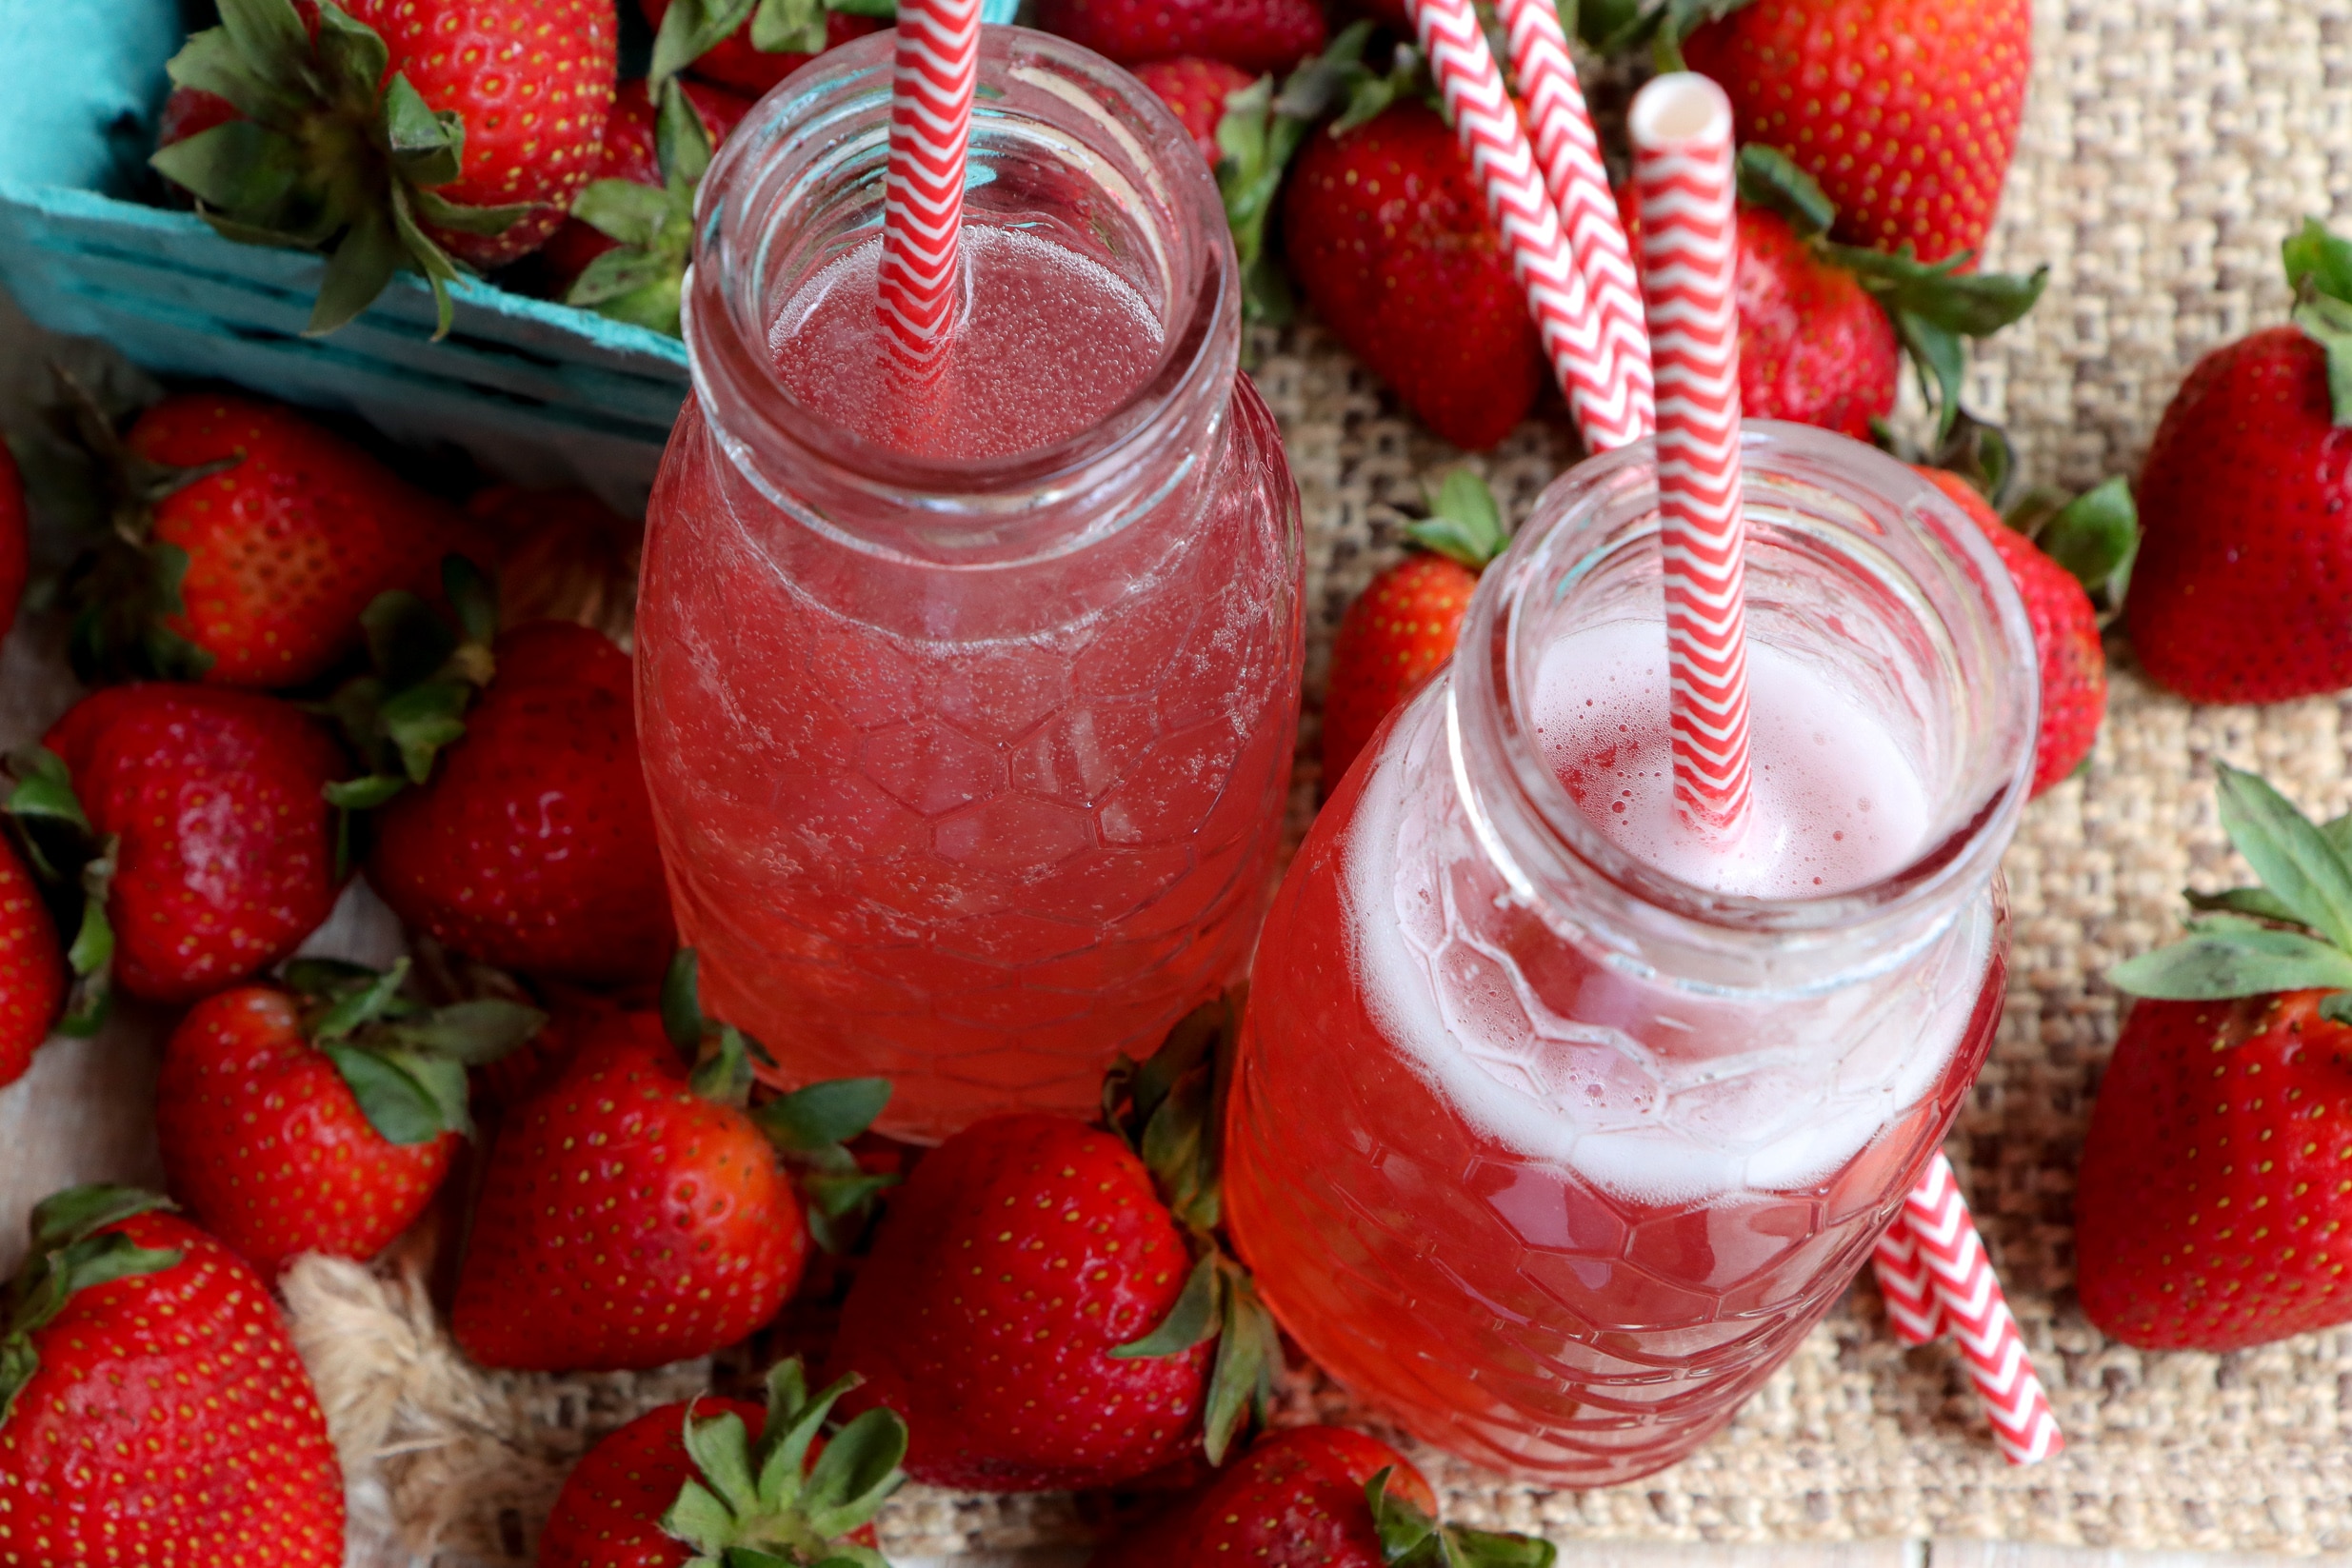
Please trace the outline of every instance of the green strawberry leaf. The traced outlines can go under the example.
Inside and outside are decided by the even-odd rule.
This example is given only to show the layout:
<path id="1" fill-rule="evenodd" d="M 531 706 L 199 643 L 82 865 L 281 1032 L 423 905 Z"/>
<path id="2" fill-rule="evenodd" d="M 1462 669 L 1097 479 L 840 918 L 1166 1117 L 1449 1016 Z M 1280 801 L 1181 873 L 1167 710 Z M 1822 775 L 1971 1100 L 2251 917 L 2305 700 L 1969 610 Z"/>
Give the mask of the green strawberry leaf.
<path id="1" fill-rule="evenodd" d="M 1506 549 L 1510 535 L 1503 520 L 1500 507 L 1485 479 L 1466 467 L 1447 471 L 1439 486 L 1426 489 L 1429 517 L 1406 525 L 1406 532 L 1416 542 L 1478 572 Z"/>
<path id="2" fill-rule="evenodd" d="M 65 955 L 72 982 L 54 1029 L 76 1038 L 93 1035 L 104 1022 L 110 999 L 114 936 L 106 907 L 116 867 L 117 837 L 98 838 L 75 794 L 65 763 L 46 746 L 31 746 L 10 755 L 2 781 L 13 776 L 4 802 L 0 802 L 0 821 L 37 885 L 48 917 L 69 944 Z"/>
<path id="3" fill-rule="evenodd" d="M 1144 1337 L 1113 1348 L 1106 1353 L 1114 1360 L 1159 1359 L 1186 1352 L 1215 1336 L 1222 1328 L 1223 1287 L 1220 1254 L 1210 1250 L 1200 1258 L 1166 1318 Z"/>
<path id="4" fill-rule="evenodd" d="M 1816 180 L 1780 149 L 1753 142 L 1741 146 L 1735 169 L 1740 199 L 1781 215 L 1800 238 L 1810 239 L 1824 235 L 1835 221 L 1837 208 Z"/>
<path id="5" fill-rule="evenodd" d="M 1923 386 L 1938 414 L 1938 442 L 1949 436 L 1960 414 L 1960 393 L 1966 366 L 1963 338 L 1987 336 L 2028 313 L 2047 285 L 2047 266 L 2026 275 L 1963 272 L 1974 252 L 1962 251 L 1934 264 L 1920 263 L 1908 244 L 1895 254 L 1853 246 L 1823 243 L 1822 255 L 1851 271 L 1886 312 L 1920 371 Z"/>
<path id="6" fill-rule="evenodd" d="M 332 782 L 323 787 L 322 796 L 331 804 L 348 811 L 367 811 L 380 806 L 401 792 L 407 783 L 405 778 L 397 776 L 367 775 L 350 780 Z"/>
<path id="7" fill-rule="evenodd" d="M 1680 45 L 1697 27 L 1738 10 L 1751 0 L 1585 0 L 1572 10 L 1566 4 L 1562 7 L 1564 26 L 1570 37 L 1580 37 L 1597 51 L 1611 58 L 1644 47 L 1651 51 L 1653 69 L 1662 73 L 1684 69 Z"/>
<path id="8" fill-rule="evenodd" d="M 893 1411 L 879 1409 L 863 1412 L 835 1434 L 807 1475 L 803 1494 L 811 1527 L 827 1540 L 847 1534 L 866 1523 L 906 1479 L 900 1467 L 907 1449 L 907 1426 Z"/>
<path id="9" fill-rule="evenodd" d="M 1221 1311 L 1223 1321 L 1204 1411 L 1204 1451 L 1211 1465 L 1222 1464 L 1245 1420 L 1263 1423 L 1270 1401 L 1274 1379 L 1283 1364 L 1278 1330 L 1246 1271 L 1228 1260 L 1219 1266 L 1225 1292 Z"/>
<path id="10" fill-rule="evenodd" d="M 387 1038 L 415 1050 L 443 1056 L 463 1066 L 484 1066 L 502 1059 L 537 1033 L 548 1020 L 546 1012 L 504 999 L 481 998 L 453 1003 L 386 1026 Z"/>
<path id="11" fill-rule="evenodd" d="M 2301 295 L 2308 285 L 2315 293 L 2352 304 L 2352 242 L 2332 234 L 2322 220 L 2307 216 L 2302 228 L 2282 241 L 2282 253 L 2289 288 Z"/>
<path id="12" fill-rule="evenodd" d="M 769 1370 L 767 1409 L 756 1445 L 733 1413 L 699 1419 L 689 1405 L 684 1420 L 683 1440 L 697 1468 L 660 1520 L 663 1531 L 697 1552 L 693 1564 L 748 1565 L 880 1561 L 835 1538 L 864 1525 L 906 1479 L 899 1467 L 907 1447 L 906 1423 L 888 1409 L 867 1410 L 837 1432 L 812 1467 L 806 1459 L 836 1400 L 861 1379 L 847 1376 L 810 1399 L 801 1363 L 793 1357 Z"/>
<path id="13" fill-rule="evenodd" d="M 1365 1490 L 1385 1562 L 1393 1565 L 1413 1560 L 1437 1536 L 1437 1520 L 1407 1500 L 1389 1492 L 1388 1484 L 1394 1473 L 1394 1466 L 1385 1466 L 1367 1479 Z"/>
<path id="14" fill-rule="evenodd" d="M 2186 940 L 2119 963 L 2108 970 L 2107 980 L 2119 989 L 2136 996 L 2170 1000 L 2222 1000 L 2288 990 L 2352 987 L 2352 955 L 2301 932 L 2264 926 L 2204 924 Z M 2207 923 L 2227 918 L 2209 915 Z"/>
<path id="15" fill-rule="evenodd" d="M 827 26 L 822 0 L 760 0 L 753 11 L 749 37 L 753 48 L 764 52 L 818 54 L 827 48 Z"/>
<path id="16" fill-rule="evenodd" d="M 667 1037 L 678 1051 L 688 1056 L 700 1050 L 705 1027 L 698 996 L 698 955 L 691 947 L 681 947 L 673 956 L 666 975 L 660 1001 L 661 1016 Z"/>
<path id="17" fill-rule="evenodd" d="M 571 215 L 623 246 L 644 248 L 654 245 L 668 218 L 670 201 L 667 192 L 630 180 L 604 178 L 585 186 L 572 203 Z"/>
<path id="18" fill-rule="evenodd" d="M 2317 290 L 2314 282 L 2307 278 L 2292 313 L 2292 322 L 2324 351 L 2333 422 L 2338 427 L 2352 426 L 2352 304 Z"/>
<path id="19" fill-rule="evenodd" d="M 121 1232 L 101 1233 L 136 1214 L 174 1208 L 167 1199 L 139 1189 L 95 1184 L 63 1190 L 36 1204 L 30 1218 L 30 1247 L 16 1275 L 0 1289 L 0 1429 L 6 1429 L 17 1397 L 41 1365 L 33 1336 L 52 1321 L 77 1291 L 175 1267 L 185 1255 L 176 1249 L 143 1249 Z"/>
<path id="20" fill-rule="evenodd" d="M 2322 998 L 2319 1004 L 2319 1011 L 2323 1018 L 2335 1022 L 2352 1024 L 2352 991 L 2336 991 Z"/>
<path id="21" fill-rule="evenodd" d="M 272 92 L 289 97 L 300 94 L 306 86 L 298 65 L 310 51 L 310 38 L 291 0 L 223 0 L 218 7 L 222 33 L 236 53 Z"/>
<path id="22" fill-rule="evenodd" d="M 389 1143 L 406 1146 L 428 1142 L 455 1128 L 447 1122 L 442 1096 L 386 1053 L 355 1046 L 329 1044 L 321 1047 L 353 1095 L 369 1123 Z"/>
<path id="23" fill-rule="evenodd" d="M 452 202 L 429 189 L 420 188 L 410 192 L 409 198 L 421 220 L 440 228 L 484 236 L 497 236 L 540 208 L 538 204 L 521 203 L 493 206 L 475 206 Z"/>
<path id="24" fill-rule="evenodd" d="M 2291 910 L 2273 893 L 2262 887 L 2241 887 L 2209 894 L 2184 888 L 2183 897 L 2192 908 L 2202 912 L 2233 913 L 2260 920 L 2290 923 L 2300 923 Z"/>
<path id="25" fill-rule="evenodd" d="M 867 1130 L 887 1105 L 893 1090 L 889 1080 L 881 1077 L 823 1081 L 781 1096 L 761 1106 L 756 1116 L 764 1131 L 779 1148 L 786 1152 L 817 1155 L 847 1142 Z"/>
<path id="26" fill-rule="evenodd" d="M 657 168 L 670 190 L 690 195 L 708 168 L 714 152 L 707 126 L 678 82 L 664 82 L 657 97 L 656 136 Z M 691 227 L 691 203 L 687 204 L 687 222 Z"/>
<path id="27" fill-rule="evenodd" d="M 2109 603 L 2119 603 L 2141 537 L 2135 504 L 2127 480 L 2118 474 L 2067 502 L 2053 514 L 2033 536 L 2038 546 L 2097 597 L 2103 595 Z"/>
<path id="28" fill-rule="evenodd" d="M 1558 1558 L 1558 1549 L 1546 1540 L 1520 1535 L 1450 1526 L 1445 1530 L 1454 1559 L 1468 1568 L 1552 1568 Z"/>
<path id="29" fill-rule="evenodd" d="M 297 984 L 325 1004 L 307 1021 L 307 1032 L 316 1042 L 337 1042 L 393 1011 L 410 969 L 410 961 L 404 956 L 388 971 L 377 974 L 356 965 L 337 965 L 337 973 L 315 962 L 297 969 L 289 967 L 289 982 L 298 973 L 309 985 Z"/>
<path id="30" fill-rule="evenodd" d="M 2257 775 L 2220 764 L 2217 806 L 2222 830 L 2254 869 L 2259 879 L 2304 923 L 2352 958 L 2352 863 L 2333 841 L 2270 784 Z"/>
<path id="31" fill-rule="evenodd" d="M 10 763 L 17 780 L 7 797 L 6 811 L 19 818 L 47 818 L 66 824 L 85 835 L 94 831 L 72 787 L 68 767 L 55 752 L 44 745 L 22 748 L 10 756 Z"/>
<path id="32" fill-rule="evenodd" d="M 756 0 L 674 0 L 657 31 L 648 75 L 648 89 L 655 90 L 735 31 L 750 14 Z"/>

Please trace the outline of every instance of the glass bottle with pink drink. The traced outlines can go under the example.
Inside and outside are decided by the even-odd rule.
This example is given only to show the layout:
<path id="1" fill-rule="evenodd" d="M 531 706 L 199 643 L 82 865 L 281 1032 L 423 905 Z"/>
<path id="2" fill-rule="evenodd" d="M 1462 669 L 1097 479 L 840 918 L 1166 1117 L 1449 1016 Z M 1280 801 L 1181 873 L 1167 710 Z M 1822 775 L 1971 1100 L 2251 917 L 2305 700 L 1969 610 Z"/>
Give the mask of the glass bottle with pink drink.
<path id="1" fill-rule="evenodd" d="M 650 508 L 637 630 L 640 731 L 683 939 L 700 950 L 706 1005 L 766 1042 L 785 1082 L 882 1073 L 897 1085 L 885 1130 L 935 1139 L 997 1109 L 1086 1110 L 1113 1054 L 1145 1051 L 1201 999 L 1241 977 L 1273 874 L 1292 749 L 1302 663 L 1298 500 L 1271 416 L 1238 366 L 1238 272 L 1215 188 L 1193 143 L 1150 93 L 1099 57 L 1045 34 L 984 29 L 963 220 L 960 325 L 935 380 L 895 374 L 875 315 L 892 40 L 886 34 L 827 53 L 762 103 L 706 177 L 685 322 L 696 388 L 673 433 Z"/>
<path id="2" fill-rule="evenodd" d="M 2030 629 L 2006 574 L 1973 525 L 1913 472 L 1856 442 L 1799 427 L 1751 421 L 1744 440 L 1753 817 L 1729 848 L 1695 840 L 1674 808 L 1655 485 L 1648 443 L 1586 463 L 1548 489 L 1510 551 L 1480 584 L 1451 669 L 1395 715 L 1328 803 L 1286 877 L 1262 939 L 1227 1129 L 1226 1207 L 1235 1238 L 1285 1328 L 1332 1375 L 1426 1439 L 1483 1463 L 1579 1487 L 1633 1479 L 1680 1459 L 1721 1426 L 1831 1305 L 1938 1145 L 1987 1050 L 2001 1009 L 2008 937 L 1998 865 L 2027 791 L 2038 696 Z"/>

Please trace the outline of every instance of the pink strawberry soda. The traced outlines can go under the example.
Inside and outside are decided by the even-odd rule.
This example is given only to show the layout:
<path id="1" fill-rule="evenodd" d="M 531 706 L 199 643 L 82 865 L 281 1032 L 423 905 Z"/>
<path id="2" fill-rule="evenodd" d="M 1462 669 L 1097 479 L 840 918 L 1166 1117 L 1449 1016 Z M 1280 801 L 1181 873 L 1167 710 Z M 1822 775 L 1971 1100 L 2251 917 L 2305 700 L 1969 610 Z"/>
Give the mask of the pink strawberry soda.
<path id="1" fill-rule="evenodd" d="M 1511 552 L 1481 584 L 1453 669 L 1400 711 L 1321 815 L 1286 877 L 1261 942 L 1228 1128 L 1226 1197 L 1233 1234 L 1285 1327 L 1325 1370 L 1426 1439 L 1490 1466 L 1582 1487 L 1632 1479 L 1675 1461 L 1725 1422 L 1835 1300 L 1940 1141 L 1992 1041 L 2005 976 L 2006 919 L 1996 867 L 2023 797 L 2036 703 L 2030 638 L 2006 576 L 1963 518 L 1889 460 L 1827 433 L 1756 422 L 1746 434 L 1753 820 L 1731 846 L 1695 837 L 1673 805 L 1665 657 L 1646 444 L 1585 466 L 1549 491 Z"/>
<path id="2" fill-rule="evenodd" d="M 762 109 L 756 133 L 731 141 L 708 181 L 688 326 L 698 387 L 674 431 L 650 509 L 638 625 L 639 724 L 682 937 L 700 952 L 706 1007 L 765 1042 L 781 1082 L 881 1074 L 895 1082 L 886 1131 L 932 1139 L 1003 1109 L 1087 1110 L 1115 1054 L 1146 1052 L 1199 1000 L 1242 978 L 1276 862 L 1302 666 L 1297 498 L 1270 416 L 1238 365 L 1237 271 L 1213 189 L 1173 118 L 1099 60 L 1057 40 L 987 30 L 964 230 L 960 326 L 938 375 L 915 384 L 890 360 L 875 313 L 879 183 L 887 36 L 827 54 Z"/>

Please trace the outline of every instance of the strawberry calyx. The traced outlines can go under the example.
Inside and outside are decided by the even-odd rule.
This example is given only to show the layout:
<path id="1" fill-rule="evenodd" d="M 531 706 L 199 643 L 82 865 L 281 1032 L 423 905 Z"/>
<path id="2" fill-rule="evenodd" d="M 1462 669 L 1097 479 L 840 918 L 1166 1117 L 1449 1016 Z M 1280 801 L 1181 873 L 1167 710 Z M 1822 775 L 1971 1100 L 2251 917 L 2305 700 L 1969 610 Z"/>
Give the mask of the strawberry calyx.
<path id="1" fill-rule="evenodd" d="M 656 162 L 664 184 L 658 189 L 627 179 L 600 179 L 583 188 L 573 201 L 570 214 L 615 242 L 615 247 L 593 258 L 565 293 L 565 303 L 675 336 L 680 332 L 682 286 L 692 248 L 695 194 L 714 152 L 708 131 L 674 76 L 656 86 Z M 664 23 L 678 16 L 698 0 L 677 0 Z M 820 50 L 824 25 L 820 11 L 817 24 Z"/>
<path id="2" fill-rule="evenodd" d="M 2003 510 L 2003 520 L 2084 586 L 2103 623 L 2120 612 L 2140 540 L 2137 507 L 2127 479 L 2115 474 L 2089 489 L 2070 496 L 2063 490 L 2037 486 Z"/>
<path id="3" fill-rule="evenodd" d="M 827 1439 L 813 1465 L 807 1459 L 837 1399 L 864 1380 L 851 1373 L 811 1397 L 800 1359 L 793 1356 L 768 1372 L 767 1413 L 756 1443 L 734 1413 L 698 1419 L 690 1403 L 684 1416 L 684 1445 L 698 1469 L 659 1522 L 664 1531 L 697 1553 L 684 1568 L 888 1568 L 878 1551 L 844 1538 L 865 1526 L 907 1479 L 900 1467 L 908 1444 L 904 1419 L 884 1406 L 864 1411 Z"/>
<path id="4" fill-rule="evenodd" d="M 1393 1568 L 1553 1568 L 1558 1548 L 1537 1538 L 1444 1525 L 1407 1499 L 1387 1490 L 1395 1467 L 1387 1466 L 1375 1473 L 1365 1482 L 1365 1493 L 1385 1564 Z"/>
<path id="5" fill-rule="evenodd" d="M 1964 339 L 1987 337 L 2031 311 L 2047 283 L 2047 265 L 2026 275 L 1966 271 L 1976 253 L 1963 250 L 1933 264 L 1919 261 L 1909 245 L 1893 253 L 1833 242 L 1827 236 L 1838 209 L 1816 181 L 1783 151 L 1754 142 L 1740 148 L 1736 168 L 1741 199 L 1779 213 L 1824 259 L 1851 272 L 1885 312 L 1918 370 L 1922 387 L 1936 414 L 1939 444 L 1950 436 L 1962 415 L 1961 394 L 1965 369 Z"/>
<path id="6" fill-rule="evenodd" d="M 141 1213 L 176 1207 L 168 1199 L 151 1192 L 124 1186 L 86 1185 L 58 1191 L 34 1207 L 30 1218 L 30 1250 L 15 1275 L 0 1292 L 0 1428 L 6 1425 L 18 1394 L 30 1382 L 41 1364 L 32 1337 L 55 1319 L 75 1292 L 117 1280 L 157 1272 L 178 1265 L 184 1255 L 179 1250 L 141 1248 L 129 1237 L 106 1228 Z"/>
<path id="7" fill-rule="evenodd" d="M 0 806 L 0 821 L 31 875 L 58 933 L 72 933 L 65 955 L 72 982 L 56 1030 L 69 1036 L 88 1037 L 103 1023 L 110 998 L 114 936 L 106 906 L 116 865 L 118 837 L 97 835 L 74 791 L 66 763 L 46 746 L 32 746 L 10 755 L 0 780 L 10 784 Z"/>
<path id="8" fill-rule="evenodd" d="M 887 21 L 897 16 L 895 0 L 673 0 L 657 31 L 648 76 L 648 87 L 659 92 L 670 80 L 750 21 L 749 44 L 760 52 L 819 54 L 827 49 L 827 12 L 833 11 Z"/>
<path id="9" fill-rule="evenodd" d="M 2222 1000 L 2300 990 L 2325 990 L 2319 1011 L 2333 1022 L 2352 1023 L 2352 814 L 2316 824 L 2274 787 L 2255 774 L 2219 764 L 2217 804 L 2222 831 L 2254 869 L 2260 883 L 2211 894 L 2183 893 L 2194 910 L 2186 939 L 2121 963 L 2106 972 L 2110 983 L 2134 996 L 2168 1000 Z"/>
<path id="10" fill-rule="evenodd" d="M 1107 1352 L 1114 1359 L 1155 1359 L 1183 1354 L 1213 1338 L 1218 1340 L 1203 1417 L 1204 1449 L 1211 1464 L 1222 1464 L 1246 1419 L 1263 1423 L 1283 1360 L 1278 1330 L 1248 1272 L 1222 1241 L 1221 1135 L 1226 1090 L 1238 1042 L 1241 1002 L 1231 993 L 1198 1006 L 1176 1024 L 1159 1050 L 1140 1064 L 1122 1053 L 1105 1077 L 1104 1123 L 1141 1158 L 1175 1220 L 1185 1227 L 1196 1261 L 1168 1314 L 1145 1336 Z"/>
<path id="11" fill-rule="evenodd" d="M 1663 73 L 1685 69 L 1681 50 L 1681 41 L 1698 27 L 1727 16 L 1750 4 L 1752 0 L 1584 0 L 1580 6 L 1562 8 L 1577 36 L 1604 56 L 1613 57 L 1645 48 L 1650 50 L 1655 69 Z"/>
<path id="12" fill-rule="evenodd" d="M 307 27 L 292 0 L 220 0 L 221 25 L 193 34 L 167 68 L 175 86 L 225 99 L 240 116 L 157 149 L 151 167 L 194 196 L 198 214 L 228 239 L 324 252 L 329 258 L 307 334 L 329 333 L 364 310 L 403 267 L 424 275 L 435 295 L 438 338 L 449 330 L 454 312 L 448 288 L 463 277 L 459 264 L 426 232 L 425 226 L 482 236 L 499 235 L 531 210 L 531 205 L 463 206 L 435 192 L 461 176 L 467 126 L 458 112 L 432 110 L 403 71 L 389 71 L 390 52 L 377 30 L 348 16 L 332 0 L 314 0 L 316 29 Z"/>
<path id="13" fill-rule="evenodd" d="M 1405 532 L 1417 544 L 1480 573 L 1506 549 L 1511 536 L 1487 481 L 1469 468 L 1459 467 L 1446 472 L 1436 486 L 1424 486 L 1428 516 L 1406 524 Z"/>
<path id="14" fill-rule="evenodd" d="M 384 972 L 342 961 L 317 958 L 291 960 L 284 969 L 285 983 L 304 1000 L 303 1035 L 331 1062 L 373 1129 L 389 1142 L 403 1146 L 428 1142 L 448 1132 L 470 1138 L 475 1130 L 468 1112 L 468 1069 L 490 1064 L 523 1044 L 548 1022 L 546 1012 L 502 998 L 477 998 L 435 1008 L 405 993 L 411 963 L 405 956 Z"/>
<path id="15" fill-rule="evenodd" d="M 694 1063 L 688 1085 L 699 1097 L 746 1111 L 794 1174 L 812 1239 L 829 1255 L 852 1250 L 873 1217 L 880 1194 L 904 1180 L 897 1174 L 863 1170 L 848 1143 L 868 1129 L 891 1098 L 891 1081 L 880 1077 L 821 1081 L 752 1104 L 753 1062 L 775 1067 L 774 1059 L 759 1042 L 734 1025 L 706 1018 L 698 1002 L 698 955 L 688 947 L 674 954 L 660 996 L 663 1026 L 672 1045 Z"/>
<path id="16" fill-rule="evenodd" d="M 2352 427 L 2352 243 L 2330 232 L 2320 218 L 2306 218 L 2303 228 L 2282 243 L 2282 261 L 2297 300 L 2290 319 L 2325 352 L 2333 424 Z"/>

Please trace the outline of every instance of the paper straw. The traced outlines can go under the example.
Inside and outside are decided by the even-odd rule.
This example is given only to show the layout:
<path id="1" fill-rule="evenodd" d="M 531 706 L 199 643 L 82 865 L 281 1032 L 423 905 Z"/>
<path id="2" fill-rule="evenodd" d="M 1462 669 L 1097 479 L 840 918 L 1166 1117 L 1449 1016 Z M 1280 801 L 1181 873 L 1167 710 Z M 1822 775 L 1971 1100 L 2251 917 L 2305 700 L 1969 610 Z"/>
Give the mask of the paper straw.
<path id="1" fill-rule="evenodd" d="M 1629 118 L 1642 231 L 1642 270 L 1656 390 L 1657 446 L 1675 796 L 1685 821 L 1709 837 L 1731 838 L 1744 826 L 1751 797 L 1744 613 L 1744 530 L 1742 515 L 1731 110 L 1723 89 L 1695 72 L 1657 77 L 1637 95 Z"/>
<path id="2" fill-rule="evenodd" d="M 1639 425 L 1645 434 L 1653 421 L 1650 352 L 1634 266 L 1589 113 L 1554 0 L 1502 0 L 1499 11 L 1506 32 L 1512 73 L 1527 109 L 1535 156 L 1569 243 L 1571 256 L 1597 316 L 1605 375 L 1613 391 L 1622 381 L 1625 402 L 1640 412 Z"/>
<path id="3" fill-rule="evenodd" d="M 1905 1200 L 1904 1221 L 1933 1281 L 1940 1320 L 1957 1345 L 1988 1417 L 1997 1445 L 2011 1464 L 2039 1463 L 2065 1446 L 2043 1388 L 2033 1368 L 1947 1159 L 1939 1150 L 1924 1176 Z"/>
<path id="4" fill-rule="evenodd" d="M 1648 432 L 1648 408 L 1638 404 L 1626 376 L 1612 369 L 1600 320 L 1572 260 L 1560 218 L 1535 167 L 1533 152 L 1468 0 L 1409 0 L 1419 37 L 1442 91 L 1445 107 L 1511 258 L 1544 346 L 1587 449 L 1598 451 L 1627 445 Z"/>
<path id="5" fill-rule="evenodd" d="M 1920 1346 L 1934 1340 L 1943 1331 L 1932 1275 L 1922 1258 L 1905 1211 L 1900 1209 L 1873 1251 L 1873 1269 L 1896 1337 L 1905 1345 Z"/>
<path id="6" fill-rule="evenodd" d="M 954 329 L 959 288 L 958 248 L 967 145 L 976 83 L 981 0 L 902 0 L 897 14 L 878 309 L 895 357 L 910 369 L 935 370 Z"/>

